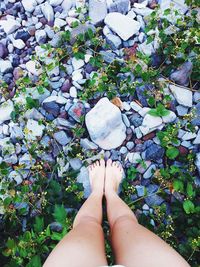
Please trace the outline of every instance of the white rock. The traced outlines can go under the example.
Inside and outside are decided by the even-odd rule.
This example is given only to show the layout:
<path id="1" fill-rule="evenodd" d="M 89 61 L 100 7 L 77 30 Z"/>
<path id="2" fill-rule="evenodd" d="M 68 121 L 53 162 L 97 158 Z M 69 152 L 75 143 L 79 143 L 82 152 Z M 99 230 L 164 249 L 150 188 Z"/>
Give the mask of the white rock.
<path id="1" fill-rule="evenodd" d="M 166 116 L 163 116 L 162 119 L 164 123 L 170 123 L 176 120 L 176 115 L 173 111 L 169 111 L 171 112 Z"/>
<path id="2" fill-rule="evenodd" d="M 134 130 L 137 138 L 138 139 L 142 138 L 143 135 L 139 127 L 136 127 L 138 128 L 134 128 L 136 129 Z M 131 128 L 132 128 L 132 127 L 131 126 Z"/>
<path id="3" fill-rule="evenodd" d="M 199 130 L 195 139 L 193 142 L 193 144 L 200 144 L 200 130 Z"/>
<path id="4" fill-rule="evenodd" d="M 27 0 L 29 1 L 25 0 L 22 0 L 22 4 L 24 8 L 27 12 L 31 12 L 30 13 L 34 11 L 35 7 L 37 6 L 37 2 L 34 0 Z"/>
<path id="5" fill-rule="evenodd" d="M 39 62 L 30 60 L 30 62 L 29 60 L 26 64 L 27 71 L 34 75 L 38 76 L 39 75 L 42 73 L 41 64 L 40 66 Z"/>
<path id="6" fill-rule="evenodd" d="M 18 184 L 17 185 L 21 184 L 23 180 L 22 177 L 19 172 L 15 171 L 13 171 L 9 173 L 8 177 L 11 181 L 16 180 L 14 181 Z"/>
<path id="7" fill-rule="evenodd" d="M 156 117 L 149 115 L 151 114 L 146 114 L 144 118 L 143 122 L 141 126 L 139 126 L 139 128 L 141 131 L 143 135 L 145 135 L 159 128 L 162 124 L 162 119 L 160 117 Z"/>
<path id="8" fill-rule="evenodd" d="M 11 100 L 7 100 L 7 101 L 0 105 L 0 124 L 4 123 L 3 122 L 11 119 L 11 112 L 15 110 L 14 109 L 13 102 Z"/>
<path id="9" fill-rule="evenodd" d="M 73 6 L 73 2 L 75 1 L 71 0 L 64 0 L 61 5 L 65 13 L 69 13 L 68 12 L 71 8 Z"/>
<path id="10" fill-rule="evenodd" d="M 107 7 L 106 0 L 89 0 L 89 15 L 92 24 L 97 24 L 103 21 L 107 13 Z"/>
<path id="11" fill-rule="evenodd" d="M 200 174 L 200 153 L 197 153 L 196 156 L 195 164 L 196 164 L 199 174 Z"/>
<path id="12" fill-rule="evenodd" d="M 135 152 L 131 153 L 128 153 L 127 156 L 128 161 L 133 164 L 136 164 L 143 159 L 141 158 L 140 153 L 136 152 Z"/>
<path id="13" fill-rule="evenodd" d="M 50 5 L 55 6 L 61 5 L 60 4 L 64 1 L 62 0 L 51 0 L 49 1 Z"/>
<path id="14" fill-rule="evenodd" d="M 85 59 L 84 57 L 85 63 L 88 63 L 89 62 L 91 57 L 93 56 L 89 54 L 85 54 Z"/>
<path id="15" fill-rule="evenodd" d="M 141 3 L 134 3 L 134 7 L 137 8 L 145 8 L 147 6 L 148 2 L 148 0 L 146 0 Z"/>
<path id="16" fill-rule="evenodd" d="M 71 87 L 69 92 L 71 97 L 76 98 L 77 98 L 77 91 L 76 87 L 73 86 Z"/>
<path id="17" fill-rule="evenodd" d="M 2 74 L 6 73 L 12 69 L 12 65 L 10 61 L 8 60 L 1 60 L 0 58 L 0 73 L 4 73 Z"/>
<path id="18" fill-rule="evenodd" d="M 147 7 L 143 8 L 133 8 L 133 10 L 135 13 L 144 17 L 149 16 L 154 10 Z"/>
<path id="19" fill-rule="evenodd" d="M 122 14 L 121 13 L 113 12 L 114 13 L 110 13 L 106 16 L 104 21 L 107 26 L 116 33 L 125 41 L 126 41 L 135 34 L 138 33 L 138 32 L 140 28 L 140 23 L 134 20 L 129 17 Z"/>
<path id="20" fill-rule="evenodd" d="M 196 138 L 196 133 L 188 132 L 186 132 L 182 137 L 181 139 L 184 141 L 186 141 Z"/>
<path id="21" fill-rule="evenodd" d="M 100 99 L 96 105 L 86 114 L 85 118 L 86 126 L 88 130 L 90 137 L 94 143 L 98 145 L 102 148 L 108 150 L 113 149 L 118 147 L 122 144 L 126 137 L 126 128 L 122 120 L 120 109 L 109 101 L 105 96 L 104 98 Z"/>
<path id="22" fill-rule="evenodd" d="M 83 74 L 82 76 L 81 70 L 77 70 L 73 72 L 72 75 L 72 80 L 74 81 L 78 81 L 82 79 L 83 79 Z"/>
<path id="23" fill-rule="evenodd" d="M 84 66 L 84 60 L 80 59 L 76 59 L 75 57 L 73 58 L 72 59 L 72 65 L 75 71 L 76 70 L 77 70 Z"/>
<path id="24" fill-rule="evenodd" d="M 41 5 L 41 9 L 44 15 L 48 22 L 49 21 L 54 21 L 54 12 L 52 7 L 49 3 L 45 2 L 45 3 Z"/>
<path id="25" fill-rule="evenodd" d="M 27 124 L 25 130 L 25 135 L 28 140 L 37 140 L 37 138 L 41 138 L 43 134 L 43 132 L 45 128 L 46 127 L 42 124 L 39 124 L 38 121 L 32 120 L 33 119 L 28 119 Z"/>
<path id="26" fill-rule="evenodd" d="M 131 108 L 135 111 L 138 112 L 143 108 L 141 106 L 134 101 L 133 100 L 130 104 Z"/>
<path id="27" fill-rule="evenodd" d="M 146 41 L 141 44 L 139 44 L 138 48 L 140 52 L 141 52 L 149 56 L 153 53 L 155 52 L 154 48 L 152 43 L 147 44 L 147 40 L 144 40 Z"/>
<path id="28" fill-rule="evenodd" d="M 192 107 L 192 91 L 188 90 L 178 86 L 171 84 L 170 83 L 169 87 L 175 98 L 179 104 L 187 107 Z"/>
<path id="29" fill-rule="evenodd" d="M 45 42 L 46 38 L 46 34 L 45 30 L 37 30 L 35 33 L 35 37 L 37 42 L 40 44 L 46 43 Z"/>
<path id="30" fill-rule="evenodd" d="M 19 39 L 15 39 L 17 40 L 13 39 L 12 44 L 13 42 L 13 46 L 19 49 L 23 49 L 25 46 L 25 42 L 24 44 L 23 40 Z"/>
<path id="31" fill-rule="evenodd" d="M 20 27 L 21 27 L 21 24 L 16 20 L 12 19 L 9 19 L 5 20 L 0 20 L 0 27 L 1 25 L 4 31 L 7 35 L 12 33 Z"/>
<path id="32" fill-rule="evenodd" d="M 150 111 L 150 108 L 147 107 L 143 107 L 142 109 L 137 112 L 143 117 Z"/>
<path id="33" fill-rule="evenodd" d="M 59 18 L 55 18 L 54 25 L 54 27 L 60 28 L 66 25 L 66 21 L 64 21 L 64 20 Z"/>
<path id="34" fill-rule="evenodd" d="M 156 167 L 153 163 L 146 171 L 143 176 L 144 179 L 148 179 L 153 175 L 153 171 L 157 170 L 156 169 Z"/>

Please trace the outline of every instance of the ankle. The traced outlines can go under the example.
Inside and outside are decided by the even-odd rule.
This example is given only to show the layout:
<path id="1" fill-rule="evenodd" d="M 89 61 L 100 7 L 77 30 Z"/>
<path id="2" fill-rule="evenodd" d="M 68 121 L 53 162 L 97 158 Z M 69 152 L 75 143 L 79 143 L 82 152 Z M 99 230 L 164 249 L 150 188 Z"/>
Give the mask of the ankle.
<path id="1" fill-rule="evenodd" d="M 113 197 L 114 195 L 114 197 L 118 195 L 115 189 L 110 189 L 106 190 L 105 188 L 105 197 L 108 198 Z"/>

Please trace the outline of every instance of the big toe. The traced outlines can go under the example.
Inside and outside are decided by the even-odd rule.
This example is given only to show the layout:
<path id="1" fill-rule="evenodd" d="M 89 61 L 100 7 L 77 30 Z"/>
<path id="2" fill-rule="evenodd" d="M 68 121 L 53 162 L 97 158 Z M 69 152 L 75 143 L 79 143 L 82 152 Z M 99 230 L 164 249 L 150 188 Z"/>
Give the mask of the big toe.
<path id="1" fill-rule="evenodd" d="M 107 166 L 110 167 L 112 166 L 112 161 L 113 160 L 109 159 L 107 161 Z"/>
<path id="2" fill-rule="evenodd" d="M 100 166 L 105 167 L 105 161 L 106 160 L 102 159 L 100 161 Z"/>

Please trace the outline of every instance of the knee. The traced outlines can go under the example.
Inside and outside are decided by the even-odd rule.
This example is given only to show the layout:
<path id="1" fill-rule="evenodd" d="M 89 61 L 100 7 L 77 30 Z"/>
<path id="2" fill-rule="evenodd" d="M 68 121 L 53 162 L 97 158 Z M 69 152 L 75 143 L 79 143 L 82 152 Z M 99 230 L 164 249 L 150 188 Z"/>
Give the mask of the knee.
<path id="1" fill-rule="evenodd" d="M 122 227 L 126 227 L 130 225 L 133 226 L 133 225 L 138 224 L 138 222 L 136 218 L 132 216 L 128 215 L 124 215 L 119 217 L 113 222 L 112 227 L 114 229 L 121 229 Z"/>
<path id="2" fill-rule="evenodd" d="M 102 228 L 100 223 L 99 222 L 95 217 L 89 216 L 82 216 L 81 219 L 80 217 L 78 222 L 74 221 L 73 228 L 81 224 L 83 226 L 87 226 L 88 228 L 88 226 L 92 228 L 95 227 Z"/>

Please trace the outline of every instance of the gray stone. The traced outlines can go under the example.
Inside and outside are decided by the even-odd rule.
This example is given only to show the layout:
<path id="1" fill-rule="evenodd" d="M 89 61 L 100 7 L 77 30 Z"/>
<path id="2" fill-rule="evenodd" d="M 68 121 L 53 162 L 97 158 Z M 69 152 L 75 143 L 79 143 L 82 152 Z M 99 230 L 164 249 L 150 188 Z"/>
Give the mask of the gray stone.
<path id="1" fill-rule="evenodd" d="M 170 75 L 170 79 L 174 81 L 174 82 L 184 86 L 188 86 L 189 84 L 189 78 L 192 72 L 193 65 L 192 62 L 188 61 L 183 64 L 175 71 Z"/>
<path id="2" fill-rule="evenodd" d="M 117 36 L 112 34 L 108 34 L 107 36 L 106 34 L 106 41 L 110 46 L 113 50 L 119 49 L 119 47 L 120 47 L 122 43 L 121 39 Z"/>
<path id="3" fill-rule="evenodd" d="M 60 112 L 60 108 L 58 104 L 56 102 L 52 101 L 53 102 L 45 102 L 43 103 L 43 107 L 48 113 L 53 114 L 56 118 Z"/>
<path id="4" fill-rule="evenodd" d="M 144 180 L 145 179 L 148 179 L 152 177 L 153 173 L 156 169 L 156 165 L 154 164 L 150 165 L 150 166 L 143 175 Z"/>
<path id="5" fill-rule="evenodd" d="M 82 161 L 81 160 L 77 158 L 72 158 L 74 159 L 71 159 L 70 158 L 69 163 L 73 170 L 79 170 L 82 166 Z"/>
<path id="6" fill-rule="evenodd" d="M 60 223 L 56 222 L 52 222 L 49 226 L 50 226 L 51 231 L 60 232 L 62 232 L 63 227 Z"/>
<path id="7" fill-rule="evenodd" d="M 40 139 L 42 137 L 44 129 L 45 129 L 45 126 L 43 124 L 39 124 L 38 121 L 36 121 L 32 119 L 28 119 L 26 127 L 25 137 L 29 140 L 31 141 L 32 140 L 37 140 L 38 138 Z"/>
<path id="8" fill-rule="evenodd" d="M 12 101 L 11 100 L 7 100 L 7 101 L 1 104 L 0 107 L 0 124 L 1 124 L 6 121 L 11 119 L 11 114 L 14 110 L 14 106 Z"/>
<path id="9" fill-rule="evenodd" d="M 197 153 L 196 156 L 195 164 L 199 173 L 200 176 L 200 153 Z"/>
<path id="10" fill-rule="evenodd" d="M 187 107 L 192 107 L 192 91 L 188 90 L 172 84 L 170 84 L 169 87 L 175 98 L 179 104 Z"/>
<path id="11" fill-rule="evenodd" d="M 98 146 L 86 138 L 82 139 L 80 139 L 80 143 L 81 147 L 87 150 L 95 150 L 99 147 Z"/>
<path id="12" fill-rule="evenodd" d="M 70 42 L 72 45 L 76 42 L 77 38 L 78 35 L 81 34 L 85 34 L 89 29 L 93 31 L 94 33 L 96 30 L 96 29 L 94 25 L 90 24 L 80 24 L 80 25 L 73 29 L 72 29 L 71 33 L 71 37 Z"/>
<path id="13" fill-rule="evenodd" d="M 65 132 L 66 131 L 61 131 L 54 133 L 54 137 L 58 143 L 62 145 L 63 146 L 67 145 L 71 140 L 71 137 L 68 136 Z"/>
<path id="14" fill-rule="evenodd" d="M 109 7 L 109 12 L 118 12 L 124 14 L 126 14 L 129 10 L 130 4 L 129 0 L 115 0 L 114 3 L 113 1 Z"/>
<path id="15" fill-rule="evenodd" d="M 132 150 L 133 149 L 135 145 L 134 146 L 134 142 L 130 141 L 128 143 L 127 141 L 126 148 L 127 146 L 128 150 Z"/>
<path id="16" fill-rule="evenodd" d="M 181 105 L 177 105 L 179 106 L 176 106 L 176 109 L 179 116 L 183 116 L 187 114 L 188 112 L 188 108 Z"/>
<path id="17" fill-rule="evenodd" d="M 122 154 L 126 154 L 128 150 L 127 149 L 125 146 L 122 146 L 120 149 L 120 153 Z"/>
<path id="18" fill-rule="evenodd" d="M 41 9 L 43 13 L 45 18 L 46 18 L 48 22 L 50 22 L 54 21 L 54 12 L 52 6 L 47 2 L 45 2 L 45 3 L 41 5 Z"/>
<path id="19" fill-rule="evenodd" d="M 107 7 L 106 0 L 89 0 L 89 16 L 91 20 L 91 23 L 96 25 L 97 24 L 103 21 L 105 17 L 107 14 Z"/>
<path id="20" fill-rule="evenodd" d="M 135 187 L 137 192 L 138 197 L 141 197 L 145 195 L 145 191 L 146 191 L 144 186 L 140 185 L 136 185 Z"/>
<path id="21" fill-rule="evenodd" d="M 194 100 L 195 104 L 196 103 L 200 102 L 200 92 L 195 92 L 193 96 Z"/>
<path id="22" fill-rule="evenodd" d="M 200 144 L 200 130 L 199 130 L 195 139 L 193 142 L 193 144 Z"/>
<path id="23" fill-rule="evenodd" d="M 140 155 L 140 153 L 136 152 L 130 153 L 130 151 L 127 155 L 127 157 L 126 157 L 130 163 L 134 164 L 138 164 L 142 159 Z"/>
<path id="24" fill-rule="evenodd" d="M 153 144 L 147 148 L 145 152 L 145 159 L 147 160 L 151 160 L 156 161 L 163 158 L 164 153 L 164 149 L 160 146 L 156 144 Z"/>
<path id="25" fill-rule="evenodd" d="M 111 63 L 115 60 L 116 56 L 114 53 L 107 51 L 102 51 L 101 49 L 100 53 L 102 57 L 105 62 L 110 64 Z"/>
<path id="26" fill-rule="evenodd" d="M 23 139 L 24 135 L 22 130 L 19 126 L 15 125 L 14 125 L 10 127 L 10 136 L 12 140 L 18 140 Z"/>
<path id="27" fill-rule="evenodd" d="M 47 36 L 45 31 L 43 30 L 37 30 L 35 34 L 36 42 L 37 40 L 38 44 L 44 44 L 46 41 Z"/>
<path id="28" fill-rule="evenodd" d="M 12 33 L 18 29 L 20 26 L 21 28 L 21 24 L 16 20 L 9 18 L 6 20 L 0 20 L 0 25 L 3 29 L 6 34 L 8 35 Z"/>
<path id="29" fill-rule="evenodd" d="M 10 61 L 8 60 L 0 60 L 0 73 L 6 74 L 7 73 L 11 71 L 12 69 L 12 65 Z"/>
<path id="30" fill-rule="evenodd" d="M 148 195 L 149 196 L 145 198 L 145 200 L 146 204 L 151 207 L 156 206 L 160 206 L 164 201 L 164 199 L 156 194 L 156 193 L 158 190 L 158 186 L 156 185 L 150 184 L 150 185 L 146 187 Z"/>
<path id="31" fill-rule="evenodd" d="M 122 120 L 121 112 L 118 107 L 117 107 L 108 100 L 105 96 L 104 98 L 100 99 L 93 109 L 92 109 L 87 113 L 85 118 L 86 126 L 88 130 L 91 140 L 104 149 L 108 150 L 119 147 L 122 144 L 126 137 L 126 128 Z"/>
<path id="32" fill-rule="evenodd" d="M 28 0 L 22 0 L 22 4 L 25 10 L 26 11 L 30 13 L 32 13 L 33 12 L 35 8 L 38 4 L 36 0 L 32 0 L 26 1 Z"/>
<path id="33" fill-rule="evenodd" d="M 88 169 L 86 167 L 82 167 L 79 174 L 77 178 L 77 182 L 80 183 L 82 183 L 84 188 L 84 197 L 87 198 L 88 198 L 91 192 L 90 182 L 89 180 L 89 176 Z"/>
<path id="34" fill-rule="evenodd" d="M 135 34 L 138 33 L 138 32 L 140 28 L 140 23 L 120 13 L 114 12 L 112 13 L 110 13 L 106 16 L 104 21 L 107 26 L 113 31 L 117 34 L 119 35 L 119 37 L 126 41 Z"/>
<path id="35" fill-rule="evenodd" d="M 14 180 L 17 184 L 17 185 L 21 184 L 23 180 L 21 174 L 16 171 L 13 171 L 9 173 L 8 177 L 12 182 Z"/>
<path id="36" fill-rule="evenodd" d="M 32 165 L 34 165 L 36 161 L 29 153 L 25 153 L 19 160 L 19 165 L 21 165 L 23 169 L 30 169 Z"/>
<path id="37" fill-rule="evenodd" d="M 125 115 L 127 114 L 122 114 L 122 118 L 124 123 L 126 126 L 126 127 L 130 127 L 130 122 L 127 116 Z"/>
<path id="38" fill-rule="evenodd" d="M 0 43 L 0 58 L 4 59 L 5 58 L 6 58 L 8 54 L 8 50 L 6 46 L 2 43 Z"/>
<path id="39" fill-rule="evenodd" d="M 68 111 L 69 116 L 71 116 L 75 121 L 80 122 L 81 118 L 85 113 L 85 109 L 84 105 L 80 102 L 76 102 L 78 103 L 74 103 L 70 108 Z"/>

